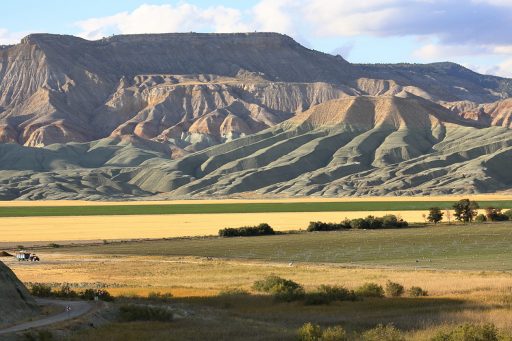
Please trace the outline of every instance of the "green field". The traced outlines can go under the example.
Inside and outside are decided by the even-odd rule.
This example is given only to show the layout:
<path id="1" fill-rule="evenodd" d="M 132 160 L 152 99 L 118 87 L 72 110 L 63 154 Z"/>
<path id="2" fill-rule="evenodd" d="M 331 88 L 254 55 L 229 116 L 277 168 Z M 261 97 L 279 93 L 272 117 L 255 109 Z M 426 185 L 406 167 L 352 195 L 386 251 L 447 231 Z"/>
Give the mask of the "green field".
<path id="1" fill-rule="evenodd" d="M 249 259 L 284 262 L 325 262 L 359 266 L 387 266 L 403 268 L 459 269 L 472 270 L 512 270 L 512 223 L 494 223 L 496 224 L 460 225 L 383 230 L 356 230 L 333 232 L 302 233 L 260 237 L 210 238 L 198 238 L 116 243 L 104 245 L 60 248 L 57 252 L 77 252 L 81 253 L 174 256 L 195 256 Z"/>
<path id="2" fill-rule="evenodd" d="M 356 202 L 323 202 L 271 203 L 240 203 L 218 204 L 191 204 L 157 205 L 117 205 L 95 206 L 30 206 L 0 207 L 0 217 L 23 217 L 46 216 L 90 216 L 113 215 L 149 215 L 172 214 L 200 214 L 223 213 L 259 213 L 282 212 L 308 212 L 361 211 L 380 211 L 427 210 L 431 207 L 437 206 L 443 209 L 450 209 L 455 201 L 358 201 Z M 497 200 L 495 201 L 479 201 L 480 207 L 512 208 L 512 200 Z"/>

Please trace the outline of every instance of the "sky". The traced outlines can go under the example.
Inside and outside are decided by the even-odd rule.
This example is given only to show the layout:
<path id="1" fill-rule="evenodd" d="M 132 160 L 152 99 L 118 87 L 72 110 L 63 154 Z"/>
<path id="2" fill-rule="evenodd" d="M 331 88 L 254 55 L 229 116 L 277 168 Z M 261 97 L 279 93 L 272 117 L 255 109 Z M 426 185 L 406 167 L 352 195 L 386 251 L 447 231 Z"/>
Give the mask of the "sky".
<path id="1" fill-rule="evenodd" d="M 70 34 L 93 40 L 114 34 L 178 32 L 235 32 L 272 31 L 289 35 L 306 47 L 333 54 L 339 54 L 349 61 L 355 63 L 395 63 L 399 62 L 422 63 L 442 61 L 453 61 L 483 74 L 491 74 L 512 78 L 512 0 L 238 0 L 207 1 L 203 0 L 79 0 L 28 0 L 8 1 L 0 0 L 0 44 L 14 44 L 27 34 L 44 32 L 49 33 Z"/>

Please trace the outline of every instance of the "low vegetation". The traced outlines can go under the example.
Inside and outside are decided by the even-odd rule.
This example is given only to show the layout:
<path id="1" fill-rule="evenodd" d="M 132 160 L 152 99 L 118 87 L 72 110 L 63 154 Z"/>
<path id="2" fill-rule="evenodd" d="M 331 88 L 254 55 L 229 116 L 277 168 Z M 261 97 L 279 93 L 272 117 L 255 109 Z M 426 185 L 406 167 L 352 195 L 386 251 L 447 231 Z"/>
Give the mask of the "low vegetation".
<path id="1" fill-rule="evenodd" d="M 327 223 L 318 221 L 316 222 L 310 222 L 310 223 L 307 229 L 308 232 L 319 231 L 330 231 L 348 229 L 373 229 L 400 228 L 407 227 L 408 223 L 402 219 L 400 219 L 394 215 L 390 214 L 382 217 L 375 217 L 370 215 L 365 218 L 360 218 L 349 220 L 345 220 L 339 223 Z"/>
<path id="2" fill-rule="evenodd" d="M 141 321 L 159 321 L 164 322 L 173 320 L 173 313 L 164 307 L 156 306 L 142 305 L 130 304 L 122 305 L 119 309 L 119 314 L 120 320 L 124 322 Z"/>
<path id="3" fill-rule="evenodd" d="M 256 226 L 251 226 L 236 228 L 226 228 L 219 230 L 219 237 L 238 237 L 257 236 L 270 235 L 274 235 L 275 233 L 271 226 L 265 223 L 263 223 Z"/>
<path id="4" fill-rule="evenodd" d="M 29 286 L 30 293 L 34 296 L 39 297 L 50 298 L 80 299 L 87 300 L 93 300 L 97 297 L 99 300 L 106 301 L 113 301 L 114 298 L 108 291 L 100 289 L 91 289 L 89 288 L 82 291 L 76 291 L 72 289 L 68 284 L 63 284 L 57 289 L 52 288 L 51 286 L 43 283 L 34 283 Z"/>

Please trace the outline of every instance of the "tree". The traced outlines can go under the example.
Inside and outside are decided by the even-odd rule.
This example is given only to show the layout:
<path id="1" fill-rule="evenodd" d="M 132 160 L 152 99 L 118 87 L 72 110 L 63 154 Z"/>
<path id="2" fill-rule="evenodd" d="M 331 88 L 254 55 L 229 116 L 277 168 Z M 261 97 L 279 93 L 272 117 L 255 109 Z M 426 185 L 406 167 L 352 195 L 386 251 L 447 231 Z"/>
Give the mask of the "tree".
<path id="1" fill-rule="evenodd" d="M 432 223 L 436 224 L 439 222 L 443 219 L 444 214 L 439 207 L 433 207 L 429 209 L 429 214 L 427 218 L 428 221 Z"/>
<path id="2" fill-rule="evenodd" d="M 509 220 L 509 217 L 505 214 L 502 213 L 502 209 L 499 208 L 489 207 L 485 209 L 486 215 L 487 220 L 492 221 L 504 221 Z"/>
<path id="3" fill-rule="evenodd" d="M 470 201 L 469 199 L 463 199 L 453 205 L 454 211 L 454 215 L 455 219 L 461 221 L 465 223 L 473 221 L 477 214 L 477 210 L 479 207 L 478 203 L 474 201 Z"/>

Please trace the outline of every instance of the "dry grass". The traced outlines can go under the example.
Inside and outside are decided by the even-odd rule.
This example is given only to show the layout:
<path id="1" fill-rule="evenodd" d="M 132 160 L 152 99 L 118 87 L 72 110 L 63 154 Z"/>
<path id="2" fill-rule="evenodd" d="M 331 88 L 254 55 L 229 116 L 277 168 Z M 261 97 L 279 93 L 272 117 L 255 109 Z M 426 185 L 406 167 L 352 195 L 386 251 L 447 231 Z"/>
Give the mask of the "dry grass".
<path id="1" fill-rule="evenodd" d="M 394 214 L 409 222 L 424 222 L 423 215 L 429 212 L 423 211 L 353 211 L 351 212 L 290 212 L 268 213 L 241 213 L 195 214 L 112 216 L 48 217 L 20 217 L 0 218 L 0 233 L 3 243 L 42 242 L 79 241 L 118 240 L 146 238 L 168 238 L 175 237 L 216 235 L 219 229 L 226 227 L 236 227 L 254 225 L 264 222 L 269 223 L 276 231 L 282 231 L 306 229 L 310 221 L 338 222 L 346 218 L 350 219 L 364 217 L 369 215 L 380 216 L 387 214 Z"/>
<path id="2" fill-rule="evenodd" d="M 231 203 L 262 203 L 271 202 L 282 203 L 305 202 L 342 202 L 365 201 L 449 201 L 455 201 L 459 200 L 463 197 L 478 201 L 503 200 L 512 200 L 512 194 L 476 194 L 458 195 L 426 196 L 408 196 L 388 197 L 384 196 L 370 197 L 336 197 L 332 198 L 326 197 L 309 197 L 287 198 L 275 198 L 271 197 L 259 198 L 233 199 L 235 198 L 219 199 L 169 200 L 154 200 L 124 201 L 120 202 L 116 201 L 94 201 L 72 200 L 51 200 L 29 201 L 0 201 L 0 207 L 33 206 L 92 206 L 115 205 L 151 205 L 174 204 L 186 204 L 197 203 L 208 204 Z"/>
<path id="3" fill-rule="evenodd" d="M 385 284 L 388 279 L 399 282 L 406 286 L 421 286 L 437 297 L 467 298 L 472 297 L 480 301 L 490 293 L 506 292 L 512 286 L 512 274 L 508 272 L 442 271 L 389 269 L 381 268 L 349 268 L 332 264 L 299 263 L 291 265 L 279 263 L 239 260 L 208 260 L 202 257 L 110 256 L 99 256 L 83 254 L 74 255 L 66 254 L 40 254 L 44 262 L 38 263 L 19 263 L 13 260 L 6 262 L 24 282 L 45 282 L 94 283 L 101 282 L 115 288 L 114 294 L 136 294 L 143 295 L 152 291 L 169 292 L 178 297 L 191 296 L 210 296 L 227 287 L 250 289 L 254 281 L 273 273 L 291 279 L 303 284 L 308 289 L 312 289 L 321 284 L 342 285 L 353 288 L 369 281 Z"/>

